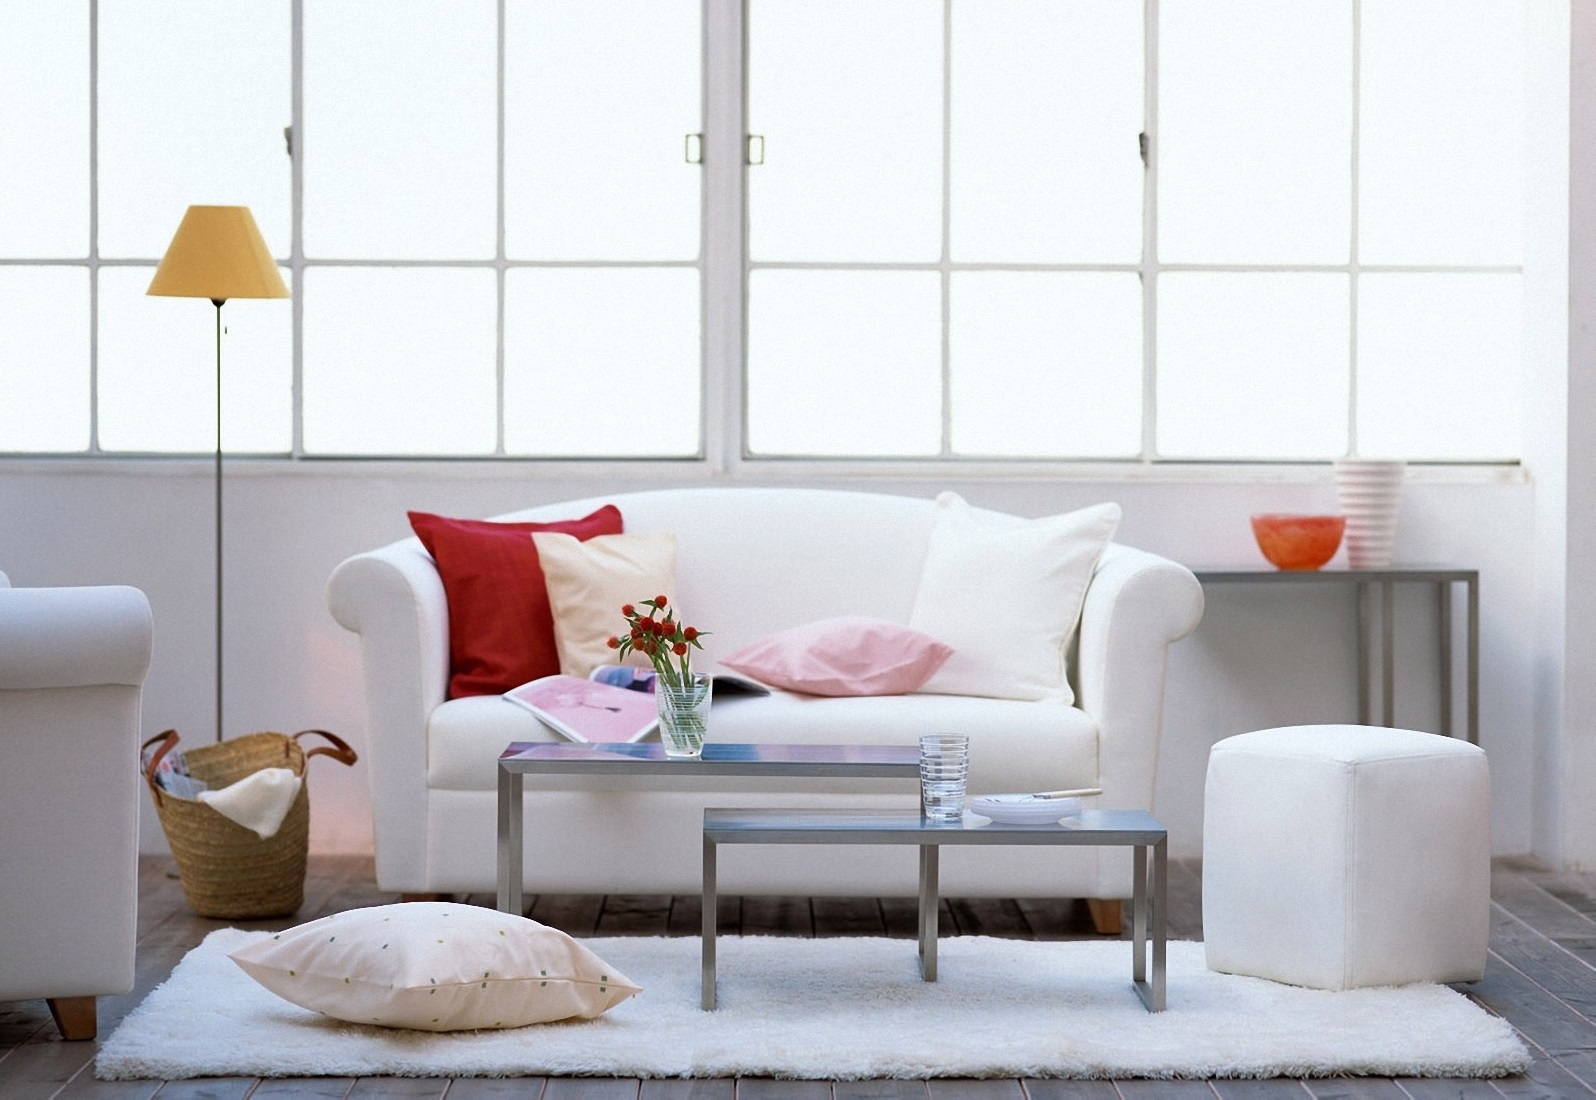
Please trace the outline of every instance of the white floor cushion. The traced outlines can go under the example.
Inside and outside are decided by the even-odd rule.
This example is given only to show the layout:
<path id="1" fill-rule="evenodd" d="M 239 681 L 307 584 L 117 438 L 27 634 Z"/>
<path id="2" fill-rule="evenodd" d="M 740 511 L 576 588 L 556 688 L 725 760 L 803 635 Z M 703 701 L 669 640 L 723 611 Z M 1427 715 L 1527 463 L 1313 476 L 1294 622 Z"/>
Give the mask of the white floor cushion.
<path id="1" fill-rule="evenodd" d="M 1490 785 L 1485 753 L 1464 741 L 1420 732 L 1348 725 L 1317 725 L 1265 730 L 1225 739 L 1211 749 L 1206 784 L 1203 853 L 1203 917 L 1207 962 L 1213 970 L 1332 990 L 1416 982 L 1468 982 L 1483 976 L 1489 923 Z"/>

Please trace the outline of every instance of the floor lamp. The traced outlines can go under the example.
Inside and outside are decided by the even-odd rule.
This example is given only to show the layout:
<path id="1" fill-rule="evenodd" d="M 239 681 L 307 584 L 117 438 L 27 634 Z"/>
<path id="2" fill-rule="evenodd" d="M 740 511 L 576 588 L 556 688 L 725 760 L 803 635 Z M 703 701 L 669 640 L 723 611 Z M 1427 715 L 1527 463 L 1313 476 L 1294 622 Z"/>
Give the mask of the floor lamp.
<path id="1" fill-rule="evenodd" d="M 153 277 L 147 295 L 210 298 L 215 308 L 216 390 L 215 507 L 215 673 L 216 741 L 223 740 L 222 398 L 221 389 L 222 306 L 229 298 L 289 298 L 289 292 L 247 206 L 218 206 L 190 205 Z"/>

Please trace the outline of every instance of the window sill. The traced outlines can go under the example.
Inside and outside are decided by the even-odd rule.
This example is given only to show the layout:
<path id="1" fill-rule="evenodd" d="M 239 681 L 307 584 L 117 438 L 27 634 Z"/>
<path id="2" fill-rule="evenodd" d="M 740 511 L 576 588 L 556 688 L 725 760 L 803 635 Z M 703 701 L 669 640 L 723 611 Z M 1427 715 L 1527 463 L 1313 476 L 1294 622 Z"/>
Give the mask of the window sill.
<path id="1" fill-rule="evenodd" d="M 285 456 L 227 456 L 226 477 L 394 478 L 421 477 L 438 480 L 525 480 L 529 475 L 546 474 L 561 480 L 597 479 L 618 487 L 705 483 L 784 484 L 815 482 L 942 482 L 1200 484 L 1233 485 L 1309 484 L 1331 480 L 1330 463 L 1072 462 L 974 460 L 742 459 L 722 467 L 705 460 L 655 459 L 644 460 L 416 458 L 293 458 Z M 212 476 L 214 455 L 174 456 L 0 456 L 0 476 Z M 1466 485 L 1528 483 L 1531 472 L 1521 463 L 1414 463 L 1407 468 L 1408 482 Z"/>

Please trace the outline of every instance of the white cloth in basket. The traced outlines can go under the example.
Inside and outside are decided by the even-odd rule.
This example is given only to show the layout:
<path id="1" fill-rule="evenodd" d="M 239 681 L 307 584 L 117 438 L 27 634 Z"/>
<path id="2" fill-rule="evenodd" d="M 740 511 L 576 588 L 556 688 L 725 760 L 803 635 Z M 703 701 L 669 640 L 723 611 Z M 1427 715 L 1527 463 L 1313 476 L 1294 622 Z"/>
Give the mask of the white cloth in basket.
<path id="1" fill-rule="evenodd" d="M 281 767 L 268 767 L 255 772 L 222 789 L 202 791 L 196 796 L 223 815 L 254 832 L 262 839 L 269 839 L 277 832 L 298 794 L 303 780 L 290 769 Z"/>

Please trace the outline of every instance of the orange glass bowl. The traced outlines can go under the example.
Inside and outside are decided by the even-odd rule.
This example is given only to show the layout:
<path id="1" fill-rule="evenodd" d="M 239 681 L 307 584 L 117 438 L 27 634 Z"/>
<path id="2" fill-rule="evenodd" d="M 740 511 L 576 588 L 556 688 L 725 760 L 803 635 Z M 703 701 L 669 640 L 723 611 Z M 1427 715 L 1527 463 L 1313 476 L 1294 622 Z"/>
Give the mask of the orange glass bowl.
<path id="1" fill-rule="evenodd" d="M 1255 538 L 1264 557 L 1281 570 L 1317 570 L 1333 557 L 1343 537 L 1347 517 L 1340 515 L 1259 514 L 1250 517 Z"/>

